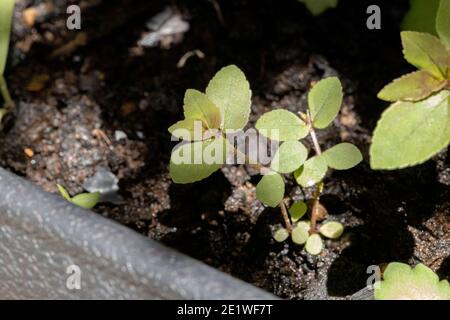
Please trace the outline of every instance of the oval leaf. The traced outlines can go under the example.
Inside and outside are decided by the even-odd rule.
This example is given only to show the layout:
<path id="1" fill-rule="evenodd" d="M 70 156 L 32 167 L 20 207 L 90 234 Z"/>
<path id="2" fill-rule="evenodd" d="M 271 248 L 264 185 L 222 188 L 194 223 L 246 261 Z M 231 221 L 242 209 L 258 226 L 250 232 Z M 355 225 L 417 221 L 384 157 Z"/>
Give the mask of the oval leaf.
<path id="1" fill-rule="evenodd" d="M 334 169 L 339 170 L 346 170 L 355 166 L 363 160 L 362 155 L 358 148 L 352 144 L 348 143 L 341 143 L 325 151 L 322 156 L 328 166 Z"/>
<path id="2" fill-rule="evenodd" d="M 250 112 L 251 104 L 251 92 L 249 84 L 243 72 L 236 65 L 231 65 L 220 69 L 209 83 L 205 93 L 209 98 L 220 110 L 222 120 L 221 127 L 225 129 L 241 129 L 247 124 Z"/>
<path id="3" fill-rule="evenodd" d="M 271 163 L 271 168 L 276 171 L 280 173 L 290 173 L 294 171 L 300 167 L 304 163 L 307 158 L 308 152 L 302 143 L 295 141 L 286 141 L 280 146 L 275 155 Z"/>
<path id="4" fill-rule="evenodd" d="M 386 101 L 390 101 L 394 102 L 399 100 L 408 101 L 418 101 L 426 98 L 445 87 L 447 81 L 433 77 L 428 71 L 422 71 L 413 72 L 395 80 L 381 90 L 378 94 L 378 98 Z"/>
<path id="5" fill-rule="evenodd" d="M 311 224 L 309 220 L 305 220 L 297 222 L 296 227 L 299 228 L 303 228 L 304 230 L 309 232 L 310 228 L 311 228 Z"/>
<path id="6" fill-rule="evenodd" d="M 446 0 L 441 0 L 436 19 L 436 28 L 440 38 L 450 47 L 450 1 Z"/>
<path id="7" fill-rule="evenodd" d="M 406 102 L 399 102 L 392 105 L 385 111 L 380 119 L 374 132 L 372 144 L 370 149 L 371 165 L 372 169 L 398 169 L 422 163 L 447 146 L 450 141 L 450 120 L 449 91 L 444 91 L 423 101 L 414 103 Z"/>
<path id="8" fill-rule="evenodd" d="M 195 119 L 184 119 L 186 120 L 179 121 L 170 127 L 169 127 L 168 131 L 174 136 L 180 139 L 188 141 L 199 141 L 204 140 L 204 135 L 205 129 L 201 120 Z"/>
<path id="9" fill-rule="evenodd" d="M 0 76 L 2 76 L 4 72 L 7 58 L 10 39 L 11 26 L 13 13 L 14 9 L 14 5 L 15 1 L 13 0 L 1 0 L 0 3 Z"/>
<path id="10" fill-rule="evenodd" d="M 319 81 L 311 90 L 308 97 L 309 107 L 315 128 L 325 128 L 331 123 L 338 113 L 342 103 L 343 95 L 342 86 L 340 80 L 336 77 L 332 77 Z"/>
<path id="11" fill-rule="evenodd" d="M 71 202 L 80 207 L 87 209 L 92 209 L 98 202 L 100 198 L 100 193 L 98 192 L 95 192 L 91 193 L 82 193 L 75 196 L 71 199 Z"/>
<path id="12" fill-rule="evenodd" d="M 322 157 L 318 156 L 314 156 L 306 161 L 304 165 L 294 172 L 295 180 L 296 178 L 297 183 L 303 187 L 309 187 L 321 181 L 325 175 L 328 168 L 326 163 Z"/>
<path id="13" fill-rule="evenodd" d="M 323 242 L 319 234 L 312 234 L 308 239 L 305 246 L 305 250 L 312 255 L 318 255 L 323 249 Z"/>
<path id="14" fill-rule="evenodd" d="M 222 167 L 226 159 L 228 151 L 228 145 L 223 138 L 218 138 L 206 141 L 202 141 L 191 143 L 186 143 L 179 146 L 172 152 L 169 169 L 172 180 L 176 183 L 184 184 L 199 181 L 209 176 Z"/>
<path id="15" fill-rule="evenodd" d="M 279 174 L 275 173 L 270 173 L 265 175 L 264 175 L 260 181 L 257 185 L 256 189 L 256 193 L 257 199 L 261 201 L 264 204 L 271 207 L 277 207 L 281 202 L 284 196 L 285 191 L 285 187 L 284 182 L 282 178 Z"/>
<path id="16" fill-rule="evenodd" d="M 273 236 L 276 241 L 279 242 L 284 242 L 289 236 L 289 232 L 284 228 L 279 228 L 281 229 L 276 230 Z"/>
<path id="17" fill-rule="evenodd" d="M 219 108 L 204 94 L 199 91 L 192 89 L 188 89 L 185 94 L 184 101 L 184 114 L 186 119 L 196 119 L 201 120 L 205 123 L 207 128 L 220 128 L 221 117 Z"/>
<path id="18" fill-rule="evenodd" d="M 278 109 L 266 113 L 259 118 L 255 126 L 261 134 L 270 139 L 278 141 L 294 141 L 304 138 L 308 133 L 308 129 L 305 123 L 297 116 L 292 112 L 282 109 Z"/>
<path id="19" fill-rule="evenodd" d="M 294 228 L 291 235 L 291 238 L 293 242 L 299 245 L 301 245 L 305 244 L 309 237 L 309 232 L 302 227 L 300 226 L 298 226 Z"/>
<path id="20" fill-rule="evenodd" d="M 299 220 L 304 216 L 307 211 L 307 206 L 305 202 L 301 201 L 297 201 L 291 206 L 289 210 L 290 212 L 291 218 L 293 222 L 297 222 Z"/>
<path id="21" fill-rule="evenodd" d="M 342 234 L 344 230 L 344 226 L 340 223 L 338 222 L 332 221 L 324 224 L 320 227 L 319 232 L 324 236 L 331 239 L 335 239 L 339 238 Z"/>

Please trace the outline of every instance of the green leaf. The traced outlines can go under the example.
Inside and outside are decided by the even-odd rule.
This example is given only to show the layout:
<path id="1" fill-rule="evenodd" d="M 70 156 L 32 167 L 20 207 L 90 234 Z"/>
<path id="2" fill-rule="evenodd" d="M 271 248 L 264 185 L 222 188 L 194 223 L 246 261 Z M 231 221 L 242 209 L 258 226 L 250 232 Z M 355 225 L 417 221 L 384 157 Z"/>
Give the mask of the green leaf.
<path id="1" fill-rule="evenodd" d="M 304 216 L 307 211 L 307 206 L 305 202 L 301 201 L 297 201 L 291 206 L 289 210 L 290 212 L 291 218 L 293 222 L 297 222 L 299 220 Z"/>
<path id="2" fill-rule="evenodd" d="M 343 95 L 342 86 L 340 80 L 336 77 L 332 77 L 319 81 L 311 90 L 308 97 L 308 102 L 314 126 L 317 128 L 325 128 L 331 123 L 338 113 L 342 103 Z"/>
<path id="3" fill-rule="evenodd" d="M 296 223 L 296 227 L 299 228 L 303 228 L 304 230 L 309 232 L 310 228 L 311 228 L 311 224 L 309 220 L 302 220 L 304 221 L 300 221 Z"/>
<path id="4" fill-rule="evenodd" d="M 413 268 L 403 263 L 394 262 L 389 264 L 383 274 L 383 281 L 375 283 L 375 291 L 374 295 L 376 300 L 450 300 L 450 286 L 447 280 L 439 281 L 438 276 L 429 268 L 422 264 L 419 264 Z"/>
<path id="5" fill-rule="evenodd" d="M 188 141 L 198 141 L 205 140 L 204 137 L 205 129 L 201 120 L 195 119 L 186 119 L 179 121 L 170 127 L 169 127 L 168 131 L 174 136 L 180 139 Z"/>
<path id="6" fill-rule="evenodd" d="M 194 119 L 201 120 L 205 123 L 207 128 L 219 128 L 221 120 L 220 110 L 206 95 L 196 90 L 192 89 L 188 89 L 185 94 L 184 101 L 184 114 L 186 119 Z"/>
<path id="7" fill-rule="evenodd" d="M 3 75 L 5 68 L 7 58 L 10 39 L 11 26 L 13 13 L 14 9 L 14 0 L 1 0 L 0 3 L 0 76 Z"/>
<path id="8" fill-rule="evenodd" d="M 429 72 L 438 79 L 445 79 L 447 76 L 447 72 L 449 60 L 449 52 L 443 42 L 436 37 L 429 34 L 409 31 L 403 31 L 401 35 L 403 46 L 403 51 L 405 59 L 410 63 L 418 68 Z"/>
<path id="9" fill-rule="evenodd" d="M 306 230 L 301 226 L 296 226 L 292 231 L 291 238 L 293 242 L 299 245 L 302 245 L 306 243 L 309 237 L 309 232 Z"/>
<path id="10" fill-rule="evenodd" d="M 442 40 L 443 41 L 450 47 L 450 1 L 446 0 L 441 0 L 436 19 L 436 29 L 439 36 Z"/>
<path id="11" fill-rule="evenodd" d="M 70 195 L 66 189 L 62 186 L 58 184 L 57 183 L 57 187 L 61 195 L 65 200 L 70 201 L 72 200 Z"/>
<path id="12" fill-rule="evenodd" d="M 332 221 L 324 224 L 320 227 L 319 232 L 324 236 L 331 239 L 335 239 L 339 238 L 342 234 L 344 230 L 344 226 L 340 223 L 338 222 Z"/>
<path id="13" fill-rule="evenodd" d="M 92 209 L 98 202 L 100 198 L 100 193 L 98 192 L 95 192 L 91 193 L 82 193 L 75 196 L 71 199 L 71 202 L 80 207 L 87 209 Z"/>
<path id="14" fill-rule="evenodd" d="M 305 246 L 305 250 L 312 255 L 318 255 L 323 249 L 323 242 L 319 234 L 312 234 L 308 239 Z"/>
<path id="15" fill-rule="evenodd" d="M 255 126 L 262 135 L 272 140 L 281 141 L 296 141 L 305 137 L 309 132 L 305 123 L 297 116 L 291 112 L 283 109 L 278 109 L 266 113 L 259 118 Z"/>
<path id="16" fill-rule="evenodd" d="M 447 146 L 450 141 L 450 92 L 445 90 L 423 101 L 414 103 L 408 102 L 398 102 L 390 106 L 382 115 L 373 134 L 373 139 L 370 151 L 372 169 L 398 169 L 422 163 Z"/>
<path id="17" fill-rule="evenodd" d="M 334 8 L 338 5 L 338 0 L 300 0 L 298 1 L 303 2 L 308 9 L 312 14 L 316 16 L 321 14 L 330 8 Z"/>
<path id="18" fill-rule="evenodd" d="M 241 129 L 247 124 L 250 112 L 251 102 L 251 92 L 249 84 L 243 72 L 236 65 L 231 65 L 220 69 L 209 83 L 205 93 L 213 103 L 220 109 L 223 129 Z"/>
<path id="19" fill-rule="evenodd" d="M 276 241 L 279 242 L 284 242 L 289 236 L 289 232 L 284 228 L 279 228 L 281 229 L 276 230 L 273 236 Z"/>
<path id="20" fill-rule="evenodd" d="M 351 168 L 355 166 L 363 160 L 362 155 L 358 148 L 352 144 L 348 143 L 340 143 L 325 151 L 322 156 L 328 166 L 334 169 L 339 170 L 346 170 Z"/>
<path id="21" fill-rule="evenodd" d="M 191 183 L 204 179 L 219 169 L 225 164 L 227 155 L 229 150 L 226 140 L 221 137 L 220 138 L 183 144 L 178 147 L 172 152 L 170 164 L 170 174 L 174 182 L 182 184 Z"/>
<path id="22" fill-rule="evenodd" d="M 290 173 L 294 171 L 300 167 L 307 160 L 308 151 L 303 144 L 297 141 L 285 141 L 279 148 L 275 154 L 271 164 L 271 168 L 276 171 L 280 173 Z"/>
<path id="23" fill-rule="evenodd" d="M 439 91 L 444 88 L 447 82 L 446 80 L 438 79 L 434 77 L 427 71 L 421 70 L 403 76 L 395 80 L 381 90 L 378 94 L 378 98 L 386 101 L 390 101 L 394 102 L 399 100 L 408 101 L 417 101 L 422 100 L 428 97 L 432 94 Z"/>
<path id="24" fill-rule="evenodd" d="M 436 30 L 436 26 L 435 22 L 440 0 L 410 0 L 410 9 L 405 16 L 402 23 L 402 30 L 409 31 L 425 32 L 430 34 L 437 35 Z"/>
<path id="25" fill-rule="evenodd" d="M 322 156 L 314 156 L 306 161 L 304 165 L 294 172 L 295 180 L 296 178 L 297 183 L 303 187 L 309 187 L 321 181 L 325 175 L 328 168 L 326 163 Z"/>
<path id="26" fill-rule="evenodd" d="M 271 172 L 263 176 L 263 177 L 257 185 L 256 190 L 256 197 L 264 204 L 271 207 L 276 207 L 280 204 L 283 199 L 285 191 L 285 187 L 284 182 L 282 178 L 279 174 Z"/>

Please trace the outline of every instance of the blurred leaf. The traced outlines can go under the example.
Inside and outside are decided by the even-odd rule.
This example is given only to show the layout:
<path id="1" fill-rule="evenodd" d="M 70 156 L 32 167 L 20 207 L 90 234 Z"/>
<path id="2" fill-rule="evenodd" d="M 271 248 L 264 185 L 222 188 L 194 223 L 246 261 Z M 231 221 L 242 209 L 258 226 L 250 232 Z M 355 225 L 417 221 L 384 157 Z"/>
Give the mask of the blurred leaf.
<path id="1" fill-rule="evenodd" d="M 322 156 L 328 166 L 334 169 L 341 170 L 346 170 L 351 168 L 355 166 L 363 160 L 362 155 L 358 148 L 352 144 L 348 143 L 341 143 L 334 146 L 324 152 Z"/>
<path id="2" fill-rule="evenodd" d="M 257 199 L 261 201 L 264 204 L 271 207 L 277 207 L 281 202 L 283 200 L 285 189 L 284 181 L 280 175 L 272 172 L 263 176 L 259 183 L 257 185 L 256 189 L 256 193 Z"/>
<path id="3" fill-rule="evenodd" d="M 257 121 L 255 126 L 261 134 L 270 139 L 280 141 L 294 141 L 304 138 L 308 133 L 308 129 L 305 123 L 297 116 L 291 112 L 283 109 L 277 109 L 263 114 Z"/>
<path id="4" fill-rule="evenodd" d="M 450 47 L 450 1 L 448 0 L 441 0 L 436 19 L 436 28 L 440 38 Z"/>
<path id="5" fill-rule="evenodd" d="M 440 0 L 410 0 L 410 9 L 405 16 L 402 23 L 402 30 L 409 31 L 425 32 L 430 34 L 437 35 L 436 30 L 436 24 L 435 22 Z"/>
<path id="6" fill-rule="evenodd" d="M 312 234 L 308 239 L 305 246 L 305 250 L 312 255 L 318 255 L 323 249 L 323 242 L 319 234 Z"/>
<path id="7" fill-rule="evenodd" d="M 316 84 L 314 86 L 309 93 L 308 100 L 309 107 L 315 128 L 325 128 L 331 123 L 338 113 L 342 103 L 343 95 L 342 86 L 340 80 L 336 77 L 331 77 L 320 81 Z"/>
<path id="8" fill-rule="evenodd" d="M 297 183 L 303 187 L 309 187 L 321 181 L 325 175 L 328 168 L 326 163 L 322 156 L 314 156 L 306 161 L 304 165 L 294 172 L 295 180 L 296 178 Z"/>
<path id="9" fill-rule="evenodd" d="M 278 242 L 283 242 L 289 237 L 289 233 L 285 228 L 281 228 L 277 230 L 276 230 L 273 237 Z"/>
<path id="10" fill-rule="evenodd" d="M 307 211 L 307 206 L 305 202 L 301 201 L 297 201 L 291 206 L 289 211 L 290 211 L 291 218 L 293 222 L 297 222 L 299 220 L 304 216 Z"/>
<path id="11" fill-rule="evenodd" d="M 342 234 L 344 230 L 344 226 L 340 223 L 338 222 L 333 221 L 325 223 L 320 227 L 319 231 L 322 235 L 326 237 L 331 239 L 335 239 L 339 238 Z"/>
<path id="12" fill-rule="evenodd" d="M 7 58 L 10 38 L 12 19 L 14 8 L 14 0 L 1 0 L 0 3 L 0 76 L 3 75 L 5 68 Z"/>
<path id="13" fill-rule="evenodd" d="M 57 187 L 61 195 L 64 199 L 68 201 L 72 201 L 72 200 L 69 193 L 67 191 L 64 187 L 58 184 L 57 183 Z"/>
<path id="14" fill-rule="evenodd" d="M 243 72 L 236 65 L 231 65 L 220 69 L 209 83 L 205 93 L 209 98 L 220 110 L 223 129 L 241 129 L 247 124 L 249 116 L 251 104 L 251 92 L 249 84 Z"/>
<path id="15" fill-rule="evenodd" d="M 334 8 L 338 5 L 338 0 L 300 0 L 298 1 L 303 2 L 308 9 L 312 14 L 316 16 L 321 14 L 330 8 Z"/>
<path id="16" fill-rule="evenodd" d="M 293 229 L 291 236 L 293 242 L 299 245 L 301 245 L 305 244 L 309 237 L 309 232 L 302 227 L 300 226 L 298 226 Z"/>
<path id="17" fill-rule="evenodd" d="M 281 145 L 275 154 L 271 164 L 271 168 L 276 171 L 280 173 L 290 173 L 294 171 L 300 167 L 305 161 L 307 159 L 308 151 L 303 144 L 297 141 L 287 141 L 281 144 Z"/>
<path id="18" fill-rule="evenodd" d="M 423 163 L 448 145 L 450 141 L 450 91 L 443 90 L 440 93 L 420 102 L 413 103 L 409 102 L 398 102 L 391 105 L 382 115 L 373 134 L 373 139 L 370 151 L 371 161 L 371 167 L 374 169 L 398 169 Z"/>
<path id="19" fill-rule="evenodd" d="M 204 135 L 205 129 L 201 120 L 195 119 L 186 119 L 179 121 L 170 127 L 169 127 L 168 131 L 174 136 L 180 139 L 188 141 L 199 141 L 204 140 Z"/>
<path id="20" fill-rule="evenodd" d="M 98 192 L 95 192 L 91 193 L 82 193 L 75 196 L 71 199 L 71 202 L 80 207 L 87 209 L 92 209 L 98 202 L 100 198 L 100 193 Z"/>
<path id="21" fill-rule="evenodd" d="M 196 119 L 201 120 L 205 123 L 207 128 L 219 128 L 221 120 L 220 111 L 218 107 L 204 94 L 199 91 L 192 89 L 188 89 L 185 94 L 184 101 L 184 114 L 186 119 Z"/>

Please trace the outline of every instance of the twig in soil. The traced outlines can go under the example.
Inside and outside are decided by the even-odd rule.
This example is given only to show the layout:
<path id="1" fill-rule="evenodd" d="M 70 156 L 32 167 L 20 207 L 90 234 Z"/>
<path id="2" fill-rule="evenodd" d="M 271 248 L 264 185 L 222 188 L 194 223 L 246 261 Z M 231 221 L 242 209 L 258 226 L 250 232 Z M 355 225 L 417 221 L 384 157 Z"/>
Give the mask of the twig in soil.
<path id="1" fill-rule="evenodd" d="M 180 59 L 177 64 L 177 68 L 183 68 L 185 65 L 188 59 L 194 56 L 196 56 L 200 59 L 201 59 L 205 58 L 205 54 L 201 51 L 197 49 L 195 50 L 189 51 L 183 55 Z"/>
<path id="2" fill-rule="evenodd" d="M 103 139 L 103 140 L 110 149 L 113 149 L 112 143 L 110 139 L 108 137 L 104 132 L 103 130 L 97 128 L 92 131 L 92 133 L 93 135 L 99 138 Z"/>
<path id="3" fill-rule="evenodd" d="M 291 233 L 292 233 L 293 228 L 289 213 L 284 202 L 284 198 L 279 205 L 283 216 L 286 228 L 290 234 Z"/>

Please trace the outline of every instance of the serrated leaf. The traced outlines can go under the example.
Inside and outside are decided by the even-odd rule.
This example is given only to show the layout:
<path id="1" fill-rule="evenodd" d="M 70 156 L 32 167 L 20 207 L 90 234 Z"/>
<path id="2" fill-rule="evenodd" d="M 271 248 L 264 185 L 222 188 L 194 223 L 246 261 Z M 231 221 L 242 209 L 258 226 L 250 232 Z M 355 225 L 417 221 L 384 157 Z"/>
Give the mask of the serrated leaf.
<path id="1" fill-rule="evenodd" d="M 291 238 L 293 242 L 299 245 L 301 245 L 305 244 L 309 237 L 309 232 L 302 227 L 300 226 L 296 226 L 292 231 Z"/>
<path id="2" fill-rule="evenodd" d="M 321 14 L 330 8 L 334 8 L 338 5 L 338 0 L 300 0 L 298 1 L 303 2 L 308 9 L 312 14 L 316 16 Z"/>
<path id="3" fill-rule="evenodd" d="M 201 120 L 195 119 L 186 119 L 179 121 L 170 127 L 169 127 L 168 131 L 174 136 L 180 139 L 188 141 L 198 141 L 205 140 L 204 135 L 206 128 L 205 129 L 204 124 Z"/>
<path id="4" fill-rule="evenodd" d="M 399 100 L 406 101 L 417 101 L 422 100 L 439 91 L 444 88 L 448 81 L 433 77 L 428 71 L 421 70 L 403 76 L 395 80 L 381 90 L 378 94 L 378 98 L 382 99 L 382 100 L 394 102 Z"/>
<path id="5" fill-rule="evenodd" d="M 351 168 L 355 166 L 363 160 L 362 155 L 358 148 L 352 144 L 348 143 L 341 143 L 323 152 L 322 156 L 328 166 L 334 169 L 339 170 L 346 170 Z"/>
<path id="6" fill-rule="evenodd" d="M 7 58 L 10 39 L 11 27 L 14 8 L 14 0 L 1 0 L 0 3 L 0 76 L 2 76 L 4 72 Z"/>
<path id="7" fill-rule="evenodd" d="M 296 178 L 297 183 L 303 187 L 309 187 L 321 181 L 325 175 L 328 168 L 326 163 L 324 159 L 320 156 L 314 156 L 306 161 L 304 165 L 294 172 L 295 180 Z"/>
<path id="8" fill-rule="evenodd" d="M 271 207 L 276 207 L 280 204 L 283 199 L 285 190 L 285 185 L 282 177 L 278 173 L 271 173 L 265 174 L 257 185 L 256 189 L 256 193 L 257 199 L 261 201 L 264 204 Z"/>
<path id="9" fill-rule="evenodd" d="M 58 184 L 57 185 L 58 191 L 59 191 L 61 195 L 65 200 L 70 201 L 72 200 L 70 195 L 66 189 L 62 186 Z"/>
<path id="10" fill-rule="evenodd" d="M 371 165 L 372 169 L 398 169 L 422 163 L 447 146 L 450 141 L 450 107 L 449 102 L 450 92 L 445 90 L 423 101 L 414 103 L 408 102 L 398 102 L 390 106 L 382 115 L 374 132 L 372 144 L 370 149 Z"/>
<path id="11" fill-rule="evenodd" d="M 92 193 L 82 193 L 75 196 L 71 199 L 71 202 L 76 205 L 83 208 L 88 209 L 92 209 L 98 202 L 100 198 L 100 193 L 98 192 L 94 192 Z"/>
<path id="12" fill-rule="evenodd" d="M 342 103 L 343 95 L 342 86 L 340 80 L 336 77 L 331 77 L 320 81 L 312 88 L 308 96 L 308 102 L 313 124 L 317 128 L 325 128 L 331 123 L 338 113 Z"/>
<path id="13" fill-rule="evenodd" d="M 276 241 L 279 242 L 284 242 L 289 236 L 289 232 L 284 228 L 279 228 L 281 229 L 276 230 L 273 236 Z"/>
<path id="14" fill-rule="evenodd" d="M 192 89 L 188 89 L 185 94 L 184 101 L 184 114 L 186 119 L 193 119 L 202 120 L 207 128 L 219 128 L 221 121 L 221 117 L 219 108 L 204 94 L 199 91 Z"/>
<path id="15" fill-rule="evenodd" d="M 200 141 L 192 143 L 186 143 L 179 146 L 172 152 L 170 164 L 170 173 L 172 180 L 176 183 L 184 184 L 199 181 L 209 176 L 222 167 L 225 162 L 229 150 L 228 145 L 224 139 L 221 137 L 216 139 L 212 139 L 205 141 Z"/>
<path id="16" fill-rule="evenodd" d="M 435 77 L 439 79 L 445 79 L 447 76 L 447 72 L 449 60 L 449 52 L 443 42 L 436 37 L 429 34 L 409 31 L 405 31 L 401 33 L 404 57 L 407 61 L 418 68 L 430 72 Z"/>
<path id="17" fill-rule="evenodd" d="M 389 264 L 383 274 L 383 281 L 375 283 L 375 300 L 450 300 L 450 287 L 448 281 L 444 280 L 440 281 L 437 275 L 430 269 L 423 264 L 419 264 L 413 268 L 403 263 L 394 262 Z"/>
<path id="18" fill-rule="evenodd" d="M 292 112 L 282 109 L 278 109 L 266 113 L 259 118 L 255 126 L 260 133 L 271 140 L 282 141 L 296 141 L 305 137 L 308 133 L 308 129 L 305 123 L 297 116 Z"/>
<path id="19" fill-rule="evenodd" d="M 290 173 L 294 171 L 300 167 L 307 160 L 308 151 L 303 144 L 297 141 L 287 141 L 282 143 L 276 153 L 271 163 L 271 168 L 276 171 L 280 173 Z"/>
<path id="20" fill-rule="evenodd" d="M 402 30 L 409 31 L 425 32 L 430 34 L 437 35 L 435 22 L 440 0 L 410 0 L 410 9 L 407 13 L 403 19 L 402 24 Z"/>
<path id="21" fill-rule="evenodd" d="M 319 234 L 312 234 L 308 239 L 305 246 L 305 250 L 312 255 L 318 255 L 323 249 L 323 242 Z"/>
<path id="22" fill-rule="evenodd" d="M 307 211 L 307 206 L 305 202 L 301 201 L 297 201 L 291 206 L 289 210 L 290 212 L 291 218 L 293 222 L 297 222 L 299 220 L 304 216 Z"/>
<path id="23" fill-rule="evenodd" d="M 439 36 L 442 40 L 443 41 L 450 47 L 450 1 L 446 0 L 441 0 L 436 19 L 436 29 Z"/>
<path id="24" fill-rule="evenodd" d="M 249 84 L 243 72 L 236 65 L 231 65 L 221 69 L 210 81 L 206 90 L 206 94 L 213 103 L 220 109 L 221 117 L 221 127 L 224 129 L 241 129 L 247 124 L 250 112 L 251 102 L 251 92 Z"/>
<path id="25" fill-rule="evenodd" d="M 324 236 L 331 239 L 335 239 L 339 238 L 342 234 L 344 230 L 344 227 L 340 222 L 331 221 L 326 223 L 325 223 L 320 227 L 319 232 Z"/>

